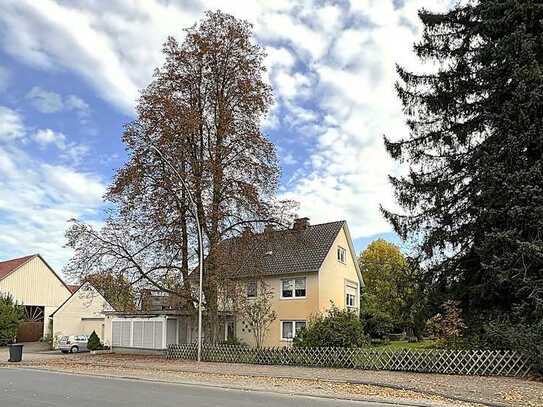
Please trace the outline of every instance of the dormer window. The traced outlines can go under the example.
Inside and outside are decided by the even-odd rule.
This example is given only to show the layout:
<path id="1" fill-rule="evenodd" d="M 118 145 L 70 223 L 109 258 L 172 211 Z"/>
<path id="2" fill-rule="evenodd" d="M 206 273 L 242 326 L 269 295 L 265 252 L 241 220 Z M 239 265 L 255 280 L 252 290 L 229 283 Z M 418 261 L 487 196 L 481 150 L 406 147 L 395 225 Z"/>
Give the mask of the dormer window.
<path id="1" fill-rule="evenodd" d="M 257 282 L 255 281 L 249 281 L 246 286 L 247 299 L 248 298 L 256 298 L 257 294 Z"/>
<path id="2" fill-rule="evenodd" d="M 340 246 L 338 246 L 337 249 L 337 260 L 342 263 L 345 264 L 346 262 L 346 249 Z"/>

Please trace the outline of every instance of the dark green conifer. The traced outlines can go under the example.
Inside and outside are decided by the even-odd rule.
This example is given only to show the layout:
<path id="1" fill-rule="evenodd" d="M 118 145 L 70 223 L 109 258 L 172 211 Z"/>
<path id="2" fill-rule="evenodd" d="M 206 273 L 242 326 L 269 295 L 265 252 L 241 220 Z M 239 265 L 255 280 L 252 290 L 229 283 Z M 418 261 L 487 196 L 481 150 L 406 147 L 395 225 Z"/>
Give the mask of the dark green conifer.
<path id="1" fill-rule="evenodd" d="M 404 212 L 400 214 L 383 209 L 383 213 L 401 237 L 414 240 L 430 268 L 435 287 L 461 301 L 468 323 L 510 316 L 516 322 L 530 322 L 543 318 L 543 7 L 542 1 L 516 0 L 482 0 L 460 4 L 444 14 L 421 10 L 419 14 L 424 26 L 423 39 L 413 47 L 421 61 L 435 64 L 432 73 L 414 73 L 400 67 L 397 91 L 403 105 L 410 131 L 409 136 L 400 140 L 385 139 L 386 148 L 393 158 L 407 164 L 410 170 L 405 176 L 391 177 L 397 198 Z"/>

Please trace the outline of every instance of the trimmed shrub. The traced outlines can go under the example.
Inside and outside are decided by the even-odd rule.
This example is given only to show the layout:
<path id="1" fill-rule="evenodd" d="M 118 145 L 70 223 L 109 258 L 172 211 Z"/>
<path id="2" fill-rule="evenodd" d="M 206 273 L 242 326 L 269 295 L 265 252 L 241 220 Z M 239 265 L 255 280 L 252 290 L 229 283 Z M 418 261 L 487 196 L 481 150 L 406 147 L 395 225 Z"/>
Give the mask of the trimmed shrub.
<path id="1" fill-rule="evenodd" d="M 294 339 L 293 345 L 299 347 L 360 347 L 366 344 L 363 325 L 358 316 L 353 312 L 346 309 L 340 309 L 334 305 L 324 314 L 318 314 L 309 321 L 307 327 L 301 330 Z"/>
<path id="2" fill-rule="evenodd" d="M 93 331 L 88 340 L 87 346 L 89 350 L 98 350 L 102 349 L 102 346 L 99 338 L 95 331 Z"/>

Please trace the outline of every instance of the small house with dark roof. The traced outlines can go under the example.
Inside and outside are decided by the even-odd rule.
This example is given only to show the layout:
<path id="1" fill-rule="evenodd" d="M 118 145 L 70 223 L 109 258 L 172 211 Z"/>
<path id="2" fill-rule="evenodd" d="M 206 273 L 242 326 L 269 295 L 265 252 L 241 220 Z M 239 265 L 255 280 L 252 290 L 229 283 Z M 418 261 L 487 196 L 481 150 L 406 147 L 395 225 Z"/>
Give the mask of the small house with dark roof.
<path id="1" fill-rule="evenodd" d="M 347 308 L 358 314 L 360 306 L 360 291 L 364 284 L 346 220 L 312 225 L 307 218 L 296 219 L 291 229 L 275 230 L 269 227 L 261 233 L 253 233 L 248 230 L 239 236 L 222 242 L 219 247 L 222 266 L 230 277 L 241 283 L 242 295 L 252 298 L 256 298 L 264 285 L 274 293 L 270 303 L 277 316 L 269 328 L 263 346 L 287 346 L 315 313 L 327 311 L 332 304 L 341 308 Z M 106 313 L 106 342 L 116 348 L 162 349 L 170 344 L 195 342 L 197 338 L 197 323 L 193 315 L 182 309 L 153 309 L 129 314 L 120 312 Z M 226 341 L 232 337 L 254 346 L 254 337 L 250 327 L 237 315 L 227 309 L 222 309 L 220 317 L 225 322 L 221 333 Z M 198 269 L 189 275 L 195 288 L 198 283 Z"/>

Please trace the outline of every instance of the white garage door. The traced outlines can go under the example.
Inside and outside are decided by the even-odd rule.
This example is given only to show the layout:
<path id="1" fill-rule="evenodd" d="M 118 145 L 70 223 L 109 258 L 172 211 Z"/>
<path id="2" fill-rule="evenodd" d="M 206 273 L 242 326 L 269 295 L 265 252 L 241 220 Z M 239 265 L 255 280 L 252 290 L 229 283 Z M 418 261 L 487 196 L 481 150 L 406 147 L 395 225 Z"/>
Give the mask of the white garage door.
<path id="1" fill-rule="evenodd" d="M 112 346 L 151 349 L 163 349 L 163 330 L 164 328 L 163 321 L 158 321 L 127 319 L 117 320 L 112 321 Z"/>

